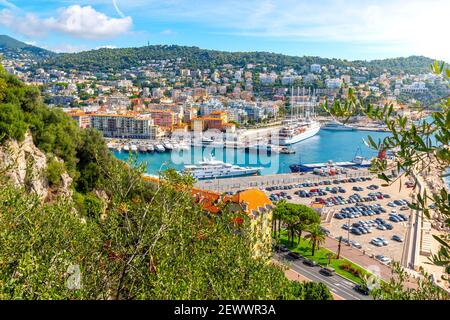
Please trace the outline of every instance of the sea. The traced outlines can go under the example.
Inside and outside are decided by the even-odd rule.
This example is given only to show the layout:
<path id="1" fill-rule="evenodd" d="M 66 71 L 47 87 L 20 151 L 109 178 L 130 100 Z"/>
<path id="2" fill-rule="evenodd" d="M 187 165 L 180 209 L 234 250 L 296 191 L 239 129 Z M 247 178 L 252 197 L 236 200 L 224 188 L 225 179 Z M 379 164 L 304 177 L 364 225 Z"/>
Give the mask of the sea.
<path id="1" fill-rule="evenodd" d="M 369 159 L 377 155 L 377 151 L 370 149 L 366 144 L 369 134 L 375 142 L 380 141 L 389 134 L 384 132 L 354 131 L 334 131 L 322 130 L 315 136 L 291 146 L 296 154 L 280 154 L 276 153 L 268 154 L 267 151 L 250 152 L 240 149 L 228 149 L 218 148 L 192 147 L 189 151 L 185 151 L 157 153 L 138 153 L 136 161 L 140 163 L 145 163 L 148 175 L 158 175 L 159 170 L 164 170 L 169 168 L 173 168 L 179 171 L 183 169 L 184 165 L 195 164 L 202 160 L 213 156 L 215 159 L 241 166 L 258 167 L 262 168 L 261 174 L 264 175 L 290 172 L 289 166 L 292 164 L 305 163 L 322 163 L 331 160 L 335 162 L 344 161 L 352 161 L 356 155 L 362 156 Z M 130 156 L 129 153 L 114 151 L 114 155 L 121 160 L 127 161 Z"/>

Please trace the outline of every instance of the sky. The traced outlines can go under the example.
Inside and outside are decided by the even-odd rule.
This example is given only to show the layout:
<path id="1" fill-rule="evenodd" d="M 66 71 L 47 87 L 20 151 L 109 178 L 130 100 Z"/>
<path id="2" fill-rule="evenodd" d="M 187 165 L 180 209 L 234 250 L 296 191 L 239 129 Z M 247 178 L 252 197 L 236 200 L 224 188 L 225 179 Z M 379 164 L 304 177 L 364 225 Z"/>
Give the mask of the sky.
<path id="1" fill-rule="evenodd" d="M 173 44 L 195 46 L 202 48 L 230 51 L 266 51 L 300 56 L 307 55 L 354 60 L 366 60 L 415 55 L 422 55 L 450 62 L 449 16 L 450 12 L 450 0 L 308 0 L 104 0 L 0 0 L 0 34 L 6 34 L 25 42 L 58 52 L 73 52 L 106 47 L 139 47 L 149 44 Z"/>

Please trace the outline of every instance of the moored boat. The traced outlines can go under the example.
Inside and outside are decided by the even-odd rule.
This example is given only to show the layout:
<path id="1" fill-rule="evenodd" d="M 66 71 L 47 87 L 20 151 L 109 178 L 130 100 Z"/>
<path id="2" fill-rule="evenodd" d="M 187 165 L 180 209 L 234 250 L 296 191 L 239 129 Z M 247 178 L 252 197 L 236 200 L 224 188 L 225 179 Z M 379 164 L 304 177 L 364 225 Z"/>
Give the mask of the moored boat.
<path id="1" fill-rule="evenodd" d="M 355 128 L 349 125 L 345 124 L 342 123 L 335 120 L 334 120 L 327 123 L 323 126 L 322 127 L 323 130 L 336 131 L 351 131 L 356 130 Z"/>
<path id="2" fill-rule="evenodd" d="M 155 150 L 158 152 L 165 152 L 165 149 L 163 145 L 158 143 L 158 144 L 155 145 Z"/>
<path id="3" fill-rule="evenodd" d="M 259 174 L 262 168 L 254 167 L 242 167 L 223 162 L 224 161 L 215 160 L 212 156 L 211 158 L 203 161 L 196 165 L 185 165 L 183 172 L 191 174 L 194 178 L 199 180 L 204 179 L 225 178 L 230 177 L 245 176 Z"/>

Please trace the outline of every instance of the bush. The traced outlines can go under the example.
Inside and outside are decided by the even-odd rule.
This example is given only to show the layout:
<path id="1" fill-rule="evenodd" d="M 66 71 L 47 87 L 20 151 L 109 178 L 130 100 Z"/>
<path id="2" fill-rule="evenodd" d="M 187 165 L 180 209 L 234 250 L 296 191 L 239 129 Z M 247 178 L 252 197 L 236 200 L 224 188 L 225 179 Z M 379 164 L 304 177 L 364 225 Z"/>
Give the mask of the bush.
<path id="1" fill-rule="evenodd" d="M 46 177 L 48 181 L 50 186 L 54 187 L 58 187 L 59 186 L 61 182 L 61 178 L 62 174 L 66 171 L 65 168 L 64 163 L 61 162 L 54 158 L 48 163 L 46 171 Z"/>
<path id="2" fill-rule="evenodd" d="M 361 278 L 362 274 L 362 271 L 351 264 L 347 262 L 346 262 L 338 267 L 348 272 L 357 277 Z"/>
<path id="3" fill-rule="evenodd" d="M 302 282 L 302 283 L 293 280 L 292 285 L 293 295 L 300 300 L 333 300 L 332 294 L 326 285 L 322 283 L 316 282 Z"/>

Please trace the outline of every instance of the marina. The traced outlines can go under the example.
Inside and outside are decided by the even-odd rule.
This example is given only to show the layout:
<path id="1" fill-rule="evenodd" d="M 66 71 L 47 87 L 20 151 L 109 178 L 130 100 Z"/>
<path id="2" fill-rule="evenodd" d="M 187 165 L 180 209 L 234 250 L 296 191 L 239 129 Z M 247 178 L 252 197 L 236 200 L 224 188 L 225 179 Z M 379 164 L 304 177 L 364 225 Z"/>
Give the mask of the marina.
<path id="1" fill-rule="evenodd" d="M 336 131 L 320 130 L 317 135 L 289 147 L 294 153 L 272 152 L 264 151 L 250 152 L 243 146 L 229 148 L 219 147 L 213 147 L 202 143 L 194 146 L 190 146 L 184 142 L 179 143 L 180 149 L 169 152 L 158 142 L 151 142 L 152 145 L 164 148 L 163 152 L 150 152 L 148 147 L 146 153 L 137 153 L 137 161 L 146 163 L 148 174 L 157 175 L 159 170 L 171 167 L 179 171 L 183 170 L 184 165 L 196 164 L 212 154 L 218 160 L 240 166 L 261 167 L 261 175 L 268 175 L 286 173 L 291 173 L 290 166 L 302 163 L 325 163 L 330 160 L 337 162 L 349 162 L 360 147 L 362 157 L 368 159 L 377 156 L 377 152 L 368 148 L 364 142 L 369 134 L 376 141 L 385 137 L 389 134 L 384 132 L 345 131 Z M 122 148 L 116 148 L 110 149 L 117 158 L 127 161 L 129 155 L 125 148 L 127 144 L 122 143 Z"/>

